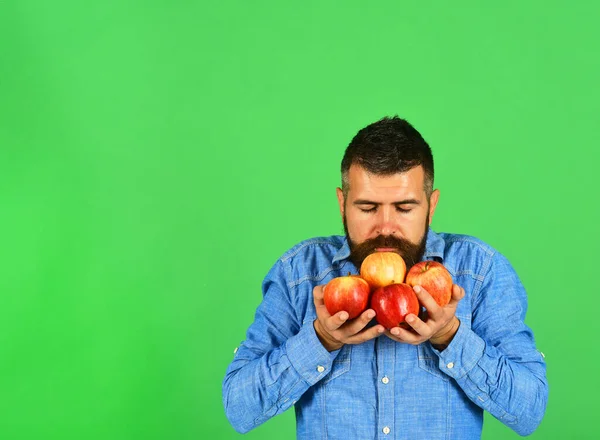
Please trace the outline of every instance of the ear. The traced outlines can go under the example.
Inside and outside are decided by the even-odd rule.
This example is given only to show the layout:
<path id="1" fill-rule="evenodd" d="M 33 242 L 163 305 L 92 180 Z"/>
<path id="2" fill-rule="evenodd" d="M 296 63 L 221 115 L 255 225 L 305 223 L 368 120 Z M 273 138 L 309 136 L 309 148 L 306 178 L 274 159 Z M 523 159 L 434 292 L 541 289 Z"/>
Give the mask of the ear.
<path id="1" fill-rule="evenodd" d="M 439 200 L 440 193 L 441 192 L 437 189 L 432 192 L 432 193 L 429 200 L 429 224 L 431 224 L 436 208 L 437 204 Z"/>
<path id="2" fill-rule="evenodd" d="M 344 195 L 342 189 L 338 187 L 339 188 L 336 188 L 337 197 L 340 211 L 340 214 L 343 219 L 344 215 Z"/>

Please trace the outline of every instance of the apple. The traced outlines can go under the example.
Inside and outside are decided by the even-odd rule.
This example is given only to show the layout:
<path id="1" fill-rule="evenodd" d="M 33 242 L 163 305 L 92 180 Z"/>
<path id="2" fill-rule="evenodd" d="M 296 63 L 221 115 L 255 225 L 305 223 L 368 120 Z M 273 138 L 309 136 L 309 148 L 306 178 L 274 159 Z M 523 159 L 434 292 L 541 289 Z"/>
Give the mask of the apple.
<path id="1" fill-rule="evenodd" d="M 323 300 L 328 312 L 332 315 L 342 310 L 347 312 L 350 320 L 357 317 L 367 308 L 371 289 L 369 285 L 365 280 L 358 276 L 348 274 L 348 276 L 334 278 L 327 283 L 323 292 L 324 296 Z"/>
<path id="2" fill-rule="evenodd" d="M 406 283 L 412 286 L 420 285 L 431 295 L 438 305 L 443 306 L 449 303 L 452 293 L 452 288 L 453 282 L 452 277 L 448 270 L 440 263 L 435 261 L 421 261 L 413 266 L 408 272 L 406 276 Z"/>
<path id="3" fill-rule="evenodd" d="M 373 293 L 371 299 L 371 307 L 376 313 L 376 320 L 388 330 L 394 327 L 398 327 L 409 328 L 405 321 L 406 314 L 412 314 L 418 315 L 420 310 L 419 301 L 412 287 L 407 284 L 401 283 L 397 284 L 393 284 L 376 289 Z"/>
<path id="4" fill-rule="evenodd" d="M 370 286 L 374 289 L 396 283 L 403 283 L 406 275 L 406 265 L 403 258 L 398 254 L 394 252 L 374 252 L 366 257 L 361 264 L 360 273 L 361 277 L 368 282 Z"/>

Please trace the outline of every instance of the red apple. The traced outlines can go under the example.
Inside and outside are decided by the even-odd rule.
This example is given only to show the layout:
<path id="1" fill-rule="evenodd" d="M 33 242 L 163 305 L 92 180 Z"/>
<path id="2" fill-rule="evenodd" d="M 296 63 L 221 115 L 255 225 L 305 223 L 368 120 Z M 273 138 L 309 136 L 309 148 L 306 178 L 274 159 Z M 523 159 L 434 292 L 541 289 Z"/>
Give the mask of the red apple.
<path id="1" fill-rule="evenodd" d="M 452 293 L 453 280 L 451 275 L 448 271 L 441 263 L 434 261 L 421 261 L 413 266 L 406 275 L 406 283 L 412 286 L 420 285 L 427 291 L 440 306 L 444 306 L 449 303 Z"/>
<path id="2" fill-rule="evenodd" d="M 376 252 L 367 256 L 363 261 L 361 265 L 360 272 L 361 277 L 368 282 L 370 286 L 374 289 L 396 283 L 403 283 L 405 278 L 406 270 L 406 265 L 402 257 L 398 254 L 394 252 Z"/>
<path id="3" fill-rule="evenodd" d="M 371 308 L 375 310 L 377 322 L 382 325 L 388 330 L 392 328 L 401 326 L 408 329 L 408 325 L 405 322 L 406 315 L 411 313 L 417 315 L 419 314 L 420 308 L 419 302 L 417 297 L 411 286 L 403 283 L 401 284 L 393 284 L 376 289 L 372 294 L 371 303 Z"/>
<path id="4" fill-rule="evenodd" d="M 350 320 L 357 317 L 367 308 L 370 292 L 370 286 L 365 280 L 358 276 L 350 275 L 334 278 L 328 282 L 324 289 L 324 303 L 329 313 L 332 315 L 342 310 L 347 312 Z"/>

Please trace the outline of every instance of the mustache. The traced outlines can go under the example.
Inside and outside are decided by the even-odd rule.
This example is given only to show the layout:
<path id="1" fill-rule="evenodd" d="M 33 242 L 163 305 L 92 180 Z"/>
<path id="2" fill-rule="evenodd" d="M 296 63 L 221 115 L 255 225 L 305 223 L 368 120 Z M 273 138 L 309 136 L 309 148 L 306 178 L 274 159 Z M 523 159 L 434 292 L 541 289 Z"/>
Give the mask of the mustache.
<path id="1" fill-rule="evenodd" d="M 366 249 L 370 247 L 373 251 L 378 248 L 397 248 L 400 250 L 410 244 L 408 241 L 391 235 L 381 235 L 366 241 L 362 244 Z"/>
<path id="2" fill-rule="evenodd" d="M 372 253 L 378 248 L 395 248 L 398 252 L 402 253 L 413 250 L 416 245 L 405 239 L 388 235 L 385 236 L 381 235 L 368 240 L 356 246 L 355 250 L 358 251 Z"/>
<path id="3" fill-rule="evenodd" d="M 368 239 L 361 243 L 357 243 L 352 240 L 349 233 L 346 215 L 343 215 L 343 221 L 344 231 L 350 247 L 350 260 L 358 269 L 366 257 L 376 251 L 377 248 L 395 248 L 397 253 L 401 255 L 405 262 L 407 267 L 407 271 L 414 265 L 420 261 L 425 252 L 427 235 L 429 227 L 429 215 L 427 215 L 421 240 L 415 243 L 403 238 L 398 237 L 394 235 L 379 235 L 371 239 Z"/>
<path id="4" fill-rule="evenodd" d="M 381 235 L 358 244 L 351 243 L 351 252 L 353 261 L 358 265 L 363 261 L 366 256 L 376 251 L 377 248 L 394 248 L 404 259 L 407 266 L 407 269 L 417 263 L 422 254 L 422 250 L 424 243 L 415 244 L 405 239 L 390 235 Z"/>

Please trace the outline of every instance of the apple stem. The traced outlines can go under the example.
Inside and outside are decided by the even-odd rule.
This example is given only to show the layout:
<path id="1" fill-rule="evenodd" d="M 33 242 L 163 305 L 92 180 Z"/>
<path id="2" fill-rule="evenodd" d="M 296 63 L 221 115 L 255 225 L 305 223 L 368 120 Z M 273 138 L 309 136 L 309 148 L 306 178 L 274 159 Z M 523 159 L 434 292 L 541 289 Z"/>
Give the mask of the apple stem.
<path id="1" fill-rule="evenodd" d="M 351 271 L 349 271 L 348 274 L 348 276 L 351 276 Z"/>

